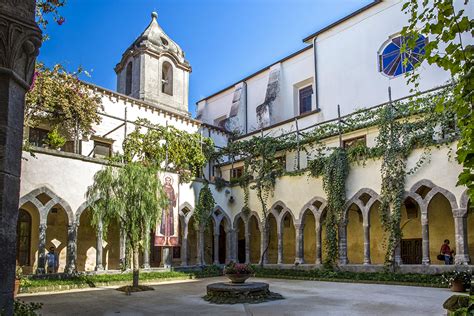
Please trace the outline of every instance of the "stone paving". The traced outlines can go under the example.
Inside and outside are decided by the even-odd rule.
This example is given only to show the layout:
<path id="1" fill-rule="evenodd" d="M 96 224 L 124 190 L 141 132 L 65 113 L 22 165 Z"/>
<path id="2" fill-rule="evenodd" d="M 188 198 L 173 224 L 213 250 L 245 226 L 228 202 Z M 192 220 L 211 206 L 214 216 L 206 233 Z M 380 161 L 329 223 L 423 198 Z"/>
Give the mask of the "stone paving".
<path id="1" fill-rule="evenodd" d="M 254 304 L 216 305 L 205 302 L 201 297 L 205 294 L 207 284 L 225 281 L 223 277 L 198 280 L 163 283 L 154 285 L 155 291 L 133 293 L 129 296 L 112 288 L 105 288 L 63 293 L 51 293 L 39 295 L 20 295 L 21 300 L 44 303 L 42 315 L 169 315 L 365 315 L 446 315 L 441 305 L 452 293 L 447 289 L 386 285 L 288 280 L 254 278 L 253 281 L 262 281 L 270 283 L 270 290 L 281 294 L 286 298 L 283 300 Z"/>

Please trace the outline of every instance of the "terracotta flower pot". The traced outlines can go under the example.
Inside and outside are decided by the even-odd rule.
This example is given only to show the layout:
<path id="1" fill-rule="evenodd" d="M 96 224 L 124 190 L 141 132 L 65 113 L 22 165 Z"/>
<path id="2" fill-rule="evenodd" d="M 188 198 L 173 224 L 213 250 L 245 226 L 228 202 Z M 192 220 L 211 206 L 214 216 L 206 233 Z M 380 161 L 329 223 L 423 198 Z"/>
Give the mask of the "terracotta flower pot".
<path id="1" fill-rule="evenodd" d="M 18 293 L 19 293 L 20 285 L 20 281 L 19 279 L 15 279 L 14 288 L 14 297 L 15 299 Z"/>
<path id="2" fill-rule="evenodd" d="M 229 280 L 230 278 L 231 283 L 237 284 L 241 284 L 245 282 L 248 278 L 252 276 L 252 274 L 225 274 L 225 275 Z"/>
<path id="3" fill-rule="evenodd" d="M 463 280 L 459 279 L 455 279 L 452 283 L 451 287 L 451 291 L 456 292 L 465 292 L 465 286 Z"/>

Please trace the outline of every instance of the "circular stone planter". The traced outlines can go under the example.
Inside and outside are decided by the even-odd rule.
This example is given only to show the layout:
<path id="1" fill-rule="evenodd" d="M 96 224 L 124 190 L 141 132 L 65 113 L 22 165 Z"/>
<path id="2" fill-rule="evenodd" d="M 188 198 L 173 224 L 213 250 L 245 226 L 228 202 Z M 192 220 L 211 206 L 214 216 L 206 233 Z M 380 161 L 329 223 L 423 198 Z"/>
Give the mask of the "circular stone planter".
<path id="1" fill-rule="evenodd" d="M 237 283 L 228 283 L 221 282 L 207 285 L 207 295 L 203 297 L 206 301 L 217 304 L 226 304 L 249 303 L 258 303 L 273 300 L 283 299 L 282 295 L 275 293 L 269 291 L 269 284 L 261 282 Z"/>

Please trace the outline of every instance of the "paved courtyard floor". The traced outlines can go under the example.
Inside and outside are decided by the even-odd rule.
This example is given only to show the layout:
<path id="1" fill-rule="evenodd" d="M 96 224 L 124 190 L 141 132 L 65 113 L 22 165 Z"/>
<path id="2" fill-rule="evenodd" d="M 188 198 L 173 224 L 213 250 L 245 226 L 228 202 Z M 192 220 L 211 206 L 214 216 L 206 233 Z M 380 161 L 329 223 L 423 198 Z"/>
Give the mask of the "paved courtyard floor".
<path id="1" fill-rule="evenodd" d="M 44 303 L 41 315 L 197 315 L 365 315 L 446 315 L 441 305 L 452 293 L 447 289 L 386 285 L 286 280 L 256 278 L 252 280 L 270 282 L 270 289 L 285 296 L 284 300 L 255 304 L 216 305 L 205 302 L 201 298 L 205 293 L 205 286 L 210 283 L 224 281 L 224 278 L 206 278 L 208 279 L 163 283 L 154 285 L 155 291 L 133 293 L 129 296 L 110 288 L 78 291 L 74 292 L 34 295 L 21 295 L 20 300 Z"/>

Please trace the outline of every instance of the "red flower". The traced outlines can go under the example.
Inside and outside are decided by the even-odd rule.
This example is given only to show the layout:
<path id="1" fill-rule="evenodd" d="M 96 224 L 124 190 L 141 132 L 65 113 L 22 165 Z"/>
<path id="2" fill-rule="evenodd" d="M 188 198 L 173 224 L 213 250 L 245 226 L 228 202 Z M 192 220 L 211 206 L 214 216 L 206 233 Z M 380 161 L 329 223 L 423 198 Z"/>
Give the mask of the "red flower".
<path id="1" fill-rule="evenodd" d="M 60 17 L 57 21 L 58 26 L 59 25 L 61 25 L 65 22 L 65 18 L 64 17 Z"/>
<path id="2" fill-rule="evenodd" d="M 33 76 L 31 85 L 30 86 L 29 91 L 33 90 L 35 85 L 35 82 L 37 78 L 40 74 L 38 71 L 35 71 Z"/>

